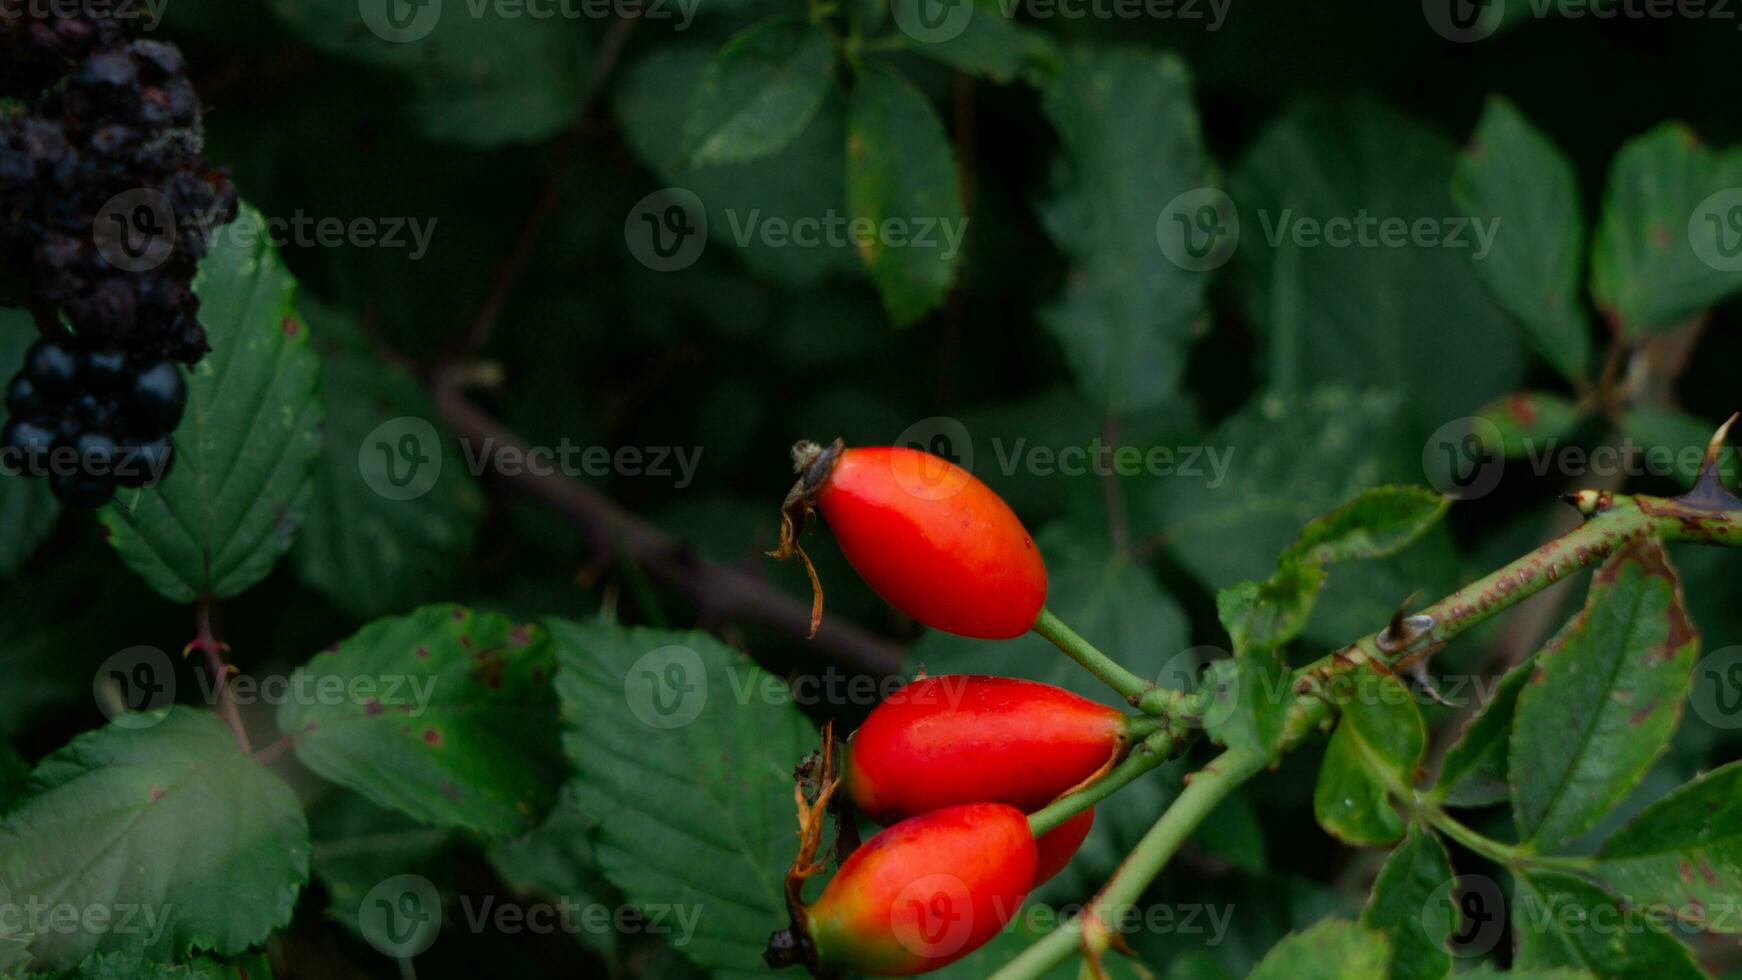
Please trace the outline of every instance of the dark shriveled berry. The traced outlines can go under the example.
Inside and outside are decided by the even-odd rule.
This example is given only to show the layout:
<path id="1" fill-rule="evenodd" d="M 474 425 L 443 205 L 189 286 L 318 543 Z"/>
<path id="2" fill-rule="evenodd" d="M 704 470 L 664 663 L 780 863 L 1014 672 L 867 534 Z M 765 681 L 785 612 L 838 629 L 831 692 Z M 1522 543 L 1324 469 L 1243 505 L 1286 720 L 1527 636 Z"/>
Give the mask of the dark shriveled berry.
<path id="1" fill-rule="evenodd" d="M 5 405 L 11 417 L 27 417 L 35 415 L 44 408 L 44 401 L 34 382 L 26 374 L 19 374 L 13 378 L 7 389 L 5 397 Z"/>

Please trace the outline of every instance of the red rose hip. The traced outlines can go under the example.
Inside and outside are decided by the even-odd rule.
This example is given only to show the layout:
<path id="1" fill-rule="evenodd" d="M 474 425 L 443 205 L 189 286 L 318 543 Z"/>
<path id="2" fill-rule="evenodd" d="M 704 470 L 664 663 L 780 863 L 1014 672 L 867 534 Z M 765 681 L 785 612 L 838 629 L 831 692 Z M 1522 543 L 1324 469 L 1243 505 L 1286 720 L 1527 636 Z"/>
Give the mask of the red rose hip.
<path id="1" fill-rule="evenodd" d="M 803 909 L 803 924 L 818 972 L 853 971 L 879 976 L 905 976 L 936 970 L 980 948 L 1009 922 L 1034 884 L 1038 855 L 1026 816 L 1015 808 L 997 803 L 975 803 L 946 808 L 902 821 L 874 836 L 846 859 L 816 902 Z M 767 961 L 778 967 L 796 962 L 797 937 L 785 929 L 771 937 Z"/>
<path id="2" fill-rule="evenodd" d="M 801 478 L 789 498 L 780 557 L 797 552 L 796 537 L 804 515 L 813 505 L 823 515 L 847 559 L 877 594 L 913 619 L 939 630 L 975 638 L 1002 639 L 1019 636 L 1033 627 L 1047 596 L 1047 572 L 1038 548 L 1010 507 L 973 474 L 933 454 L 899 447 L 845 448 L 839 440 L 827 449 L 803 442 L 793 452 Z"/>
<path id="3" fill-rule="evenodd" d="M 947 806 L 976 801 L 1004 803 L 1026 812 L 1038 810 L 1116 761 L 1127 743 L 1125 713 L 1050 685 L 1018 679 L 975 675 L 938 675 L 910 683 L 874 709 L 850 740 L 844 785 L 855 805 L 877 822 L 885 824 Z"/>

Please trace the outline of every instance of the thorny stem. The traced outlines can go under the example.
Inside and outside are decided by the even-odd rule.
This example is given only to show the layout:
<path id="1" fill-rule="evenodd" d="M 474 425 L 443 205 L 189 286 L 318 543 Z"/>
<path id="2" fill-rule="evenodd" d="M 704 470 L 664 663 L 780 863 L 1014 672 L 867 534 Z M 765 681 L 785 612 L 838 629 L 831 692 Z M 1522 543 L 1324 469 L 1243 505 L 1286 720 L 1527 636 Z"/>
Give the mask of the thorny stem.
<path id="1" fill-rule="evenodd" d="M 247 755 L 253 751 L 228 685 L 229 675 L 236 669 L 224 661 L 223 656 L 230 648 L 216 638 L 212 625 L 212 611 L 213 601 L 210 596 L 201 596 L 195 605 L 196 637 L 184 650 L 184 656 L 197 649 L 203 654 L 208 670 L 214 678 L 218 712 L 230 727 L 241 750 Z"/>
<path id="2" fill-rule="evenodd" d="M 1720 429 L 1706 471 L 1692 493 L 1673 499 L 1584 491 L 1567 499 L 1588 518 L 1580 527 L 1406 618 L 1296 671 L 1291 679 L 1296 696 L 1285 721 L 1280 751 L 1294 749 L 1332 716 L 1331 700 L 1319 696 L 1334 677 L 1369 664 L 1378 671 L 1409 670 L 1455 636 L 1575 572 L 1602 561 L 1629 542 L 1647 535 L 1666 541 L 1742 548 L 1742 502 L 1717 486 L 1716 450 L 1725 433 Z M 993 980 L 1034 980 L 1068 960 L 1080 948 L 1093 958 L 1111 945 L 1109 926 L 1146 890 L 1187 837 L 1240 784 L 1263 769 L 1269 760 L 1259 754 L 1229 749 L 1187 780 L 1187 786 L 1121 865 L 1084 914 L 1041 939 L 993 975 Z M 1429 807 L 1422 813 L 1456 841 L 1507 864 L 1530 863 L 1576 868 L 1581 858 L 1542 858 L 1485 838 Z M 1084 919 L 1094 924 L 1085 936 Z"/>

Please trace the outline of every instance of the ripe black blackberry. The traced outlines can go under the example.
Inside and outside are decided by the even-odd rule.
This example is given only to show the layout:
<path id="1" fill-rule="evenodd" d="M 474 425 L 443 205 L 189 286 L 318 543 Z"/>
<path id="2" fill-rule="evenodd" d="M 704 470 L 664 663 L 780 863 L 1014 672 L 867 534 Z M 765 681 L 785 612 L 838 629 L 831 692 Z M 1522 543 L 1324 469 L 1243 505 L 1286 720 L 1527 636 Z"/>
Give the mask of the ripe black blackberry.
<path id="1" fill-rule="evenodd" d="M 9 471 L 47 478 L 55 495 L 72 506 L 97 507 L 111 500 L 115 488 L 153 485 L 166 475 L 174 459 L 169 437 L 182 418 L 188 393 L 181 369 L 169 361 L 140 362 L 111 347 L 88 348 L 69 337 L 40 339 L 27 353 L 25 369 L 8 385 L 5 400 L 10 419 L 0 434 L 0 464 Z"/>
<path id="2" fill-rule="evenodd" d="M 22 100 L 23 110 L 0 110 L 0 264 L 24 271 L 36 320 L 46 339 L 33 348 L 25 368 L 7 387 L 8 421 L 1 444 L 25 472 L 49 476 L 57 497 L 90 507 L 108 500 L 115 484 L 144 485 L 171 460 L 167 438 L 181 418 L 186 386 L 176 362 L 194 364 L 208 349 L 191 283 L 214 232 L 236 215 L 237 194 L 227 175 L 203 159 L 199 102 L 178 49 L 158 42 L 129 40 L 124 22 L 109 18 L 43 12 L 21 0 L 0 0 L 0 96 Z"/>

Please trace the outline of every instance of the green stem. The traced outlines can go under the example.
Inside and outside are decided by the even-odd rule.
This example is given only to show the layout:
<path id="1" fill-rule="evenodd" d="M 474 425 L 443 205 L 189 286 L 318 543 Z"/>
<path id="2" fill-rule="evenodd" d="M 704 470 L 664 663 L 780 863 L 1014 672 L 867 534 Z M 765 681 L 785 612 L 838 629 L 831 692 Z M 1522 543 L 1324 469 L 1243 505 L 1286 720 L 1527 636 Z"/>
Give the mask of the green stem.
<path id="1" fill-rule="evenodd" d="M 1199 772 L 1193 774 L 1181 794 L 1141 840 L 1098 895 L 1086 916 L 1104 925 L 1117 920 L 1126 908 L 1134 904 L 1192 831 L 1240 784 L 1264 768 L 1265 760 L 1257 754 L 1247 755 L 1231 751 L 1223 754 Z M 996 973 L 992 980 L 1023 980 L 1042 976 L 1071 957 L 1081 937 L 1083 917 L 1078 917 L 1041 939 Z M 1097 943 L 1104 950 L 1107 937 L 1101 935 Z"/>
<path id="2" fill-rule="evenodd" d="M 1155 731 L 1142 740 L 1123 761 L 1088 786 L 1064 796 L 1029 816 L 1031 831 L 1038 837 L 1099 802 L 1116 791 L 1175 756 L 1184 746 L 1184 740 L 1176 738 L 1173 733 L 1164 729 Z"/>
<path id="3" fill-rule="evenodd" d="M 1540 855 L 1520 846 L 1506 844 L 1488 837 L 1452 817 L 1438 806 L 1430 803 L 1421 803 L 1416 811 L 1428 824 L 1469 850 L 1508 868 L 1528 866 L 1543 867 L 1574 871 L 1590 871 L 1596 863 L 1588 857 Z"/>
<path id="4" fill-rule="evenodd" d="M 1288 713 L 1279 750 L 1286 752 L 1301 743 L 1332 714 L 1332 704 L 1319 694 L 1334 676 L 1372 663 L 1385 667 L 1410 657 L 1412 651 L 1428 651 L 1573 573 L 1605 559 L 1629 541 L 1646 534 L 1665 540 L 1742 547 L 1742 509 L 1708 510 L 1670 499 L 1600 494 L 1588 490 L 1573 501 L 1589 518 L 1581 527 L 1444 598 L 1407 620 L 1405 637 L 1392 637 L 1388 626 L 1293 673 L 1290 688 L 1298 694 Z M 1088 913 L 1049 933 L 992 976 L 997 980 L 1035 980 L 1068 960 L 1082 943 L 1097 954 L 1108 947 L 1107 923 L 1140 898 L 1184 840 L 1221 801 L 1266 765 L 1264 754 L 1229 750 L 1192 777 L 1186 788 L 1148 832 L 1096 897 Z M 1509 864 L 1524 863 L 1577 870 L 1589 867 L 1589 859 L 1535 855 L 1484 837 L 1433 808 L 1427 811 L 1446 834 L 1475 851 Z M 1082 642 L 1098 661 L 1078 656 L 1062 637 L 1079 639 L 1044 611 L 1034 627 L 1127 697 L 1132 696 L 1095 667 L 1100 662 L 1130 674 Z M 1083 919 L 1099 923 L 1084 943 Z M 1139 691 L 1134 702 L 1142 707 L 1147 691 Z M 1047 634 L 1055 624 L 1061 639 Z"/>
<path id="5" fill-rule="evenodd" d="M 1034 632 L 1044 637 L 1084 667 L 1135 706 L 1155 685 L 1136 675 L 1104 654 L 1065 624 L 1047 608 L 1043 608 L 1032 628 Z"/>

